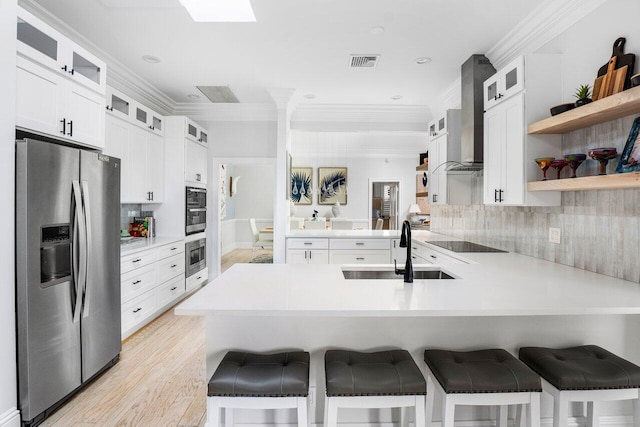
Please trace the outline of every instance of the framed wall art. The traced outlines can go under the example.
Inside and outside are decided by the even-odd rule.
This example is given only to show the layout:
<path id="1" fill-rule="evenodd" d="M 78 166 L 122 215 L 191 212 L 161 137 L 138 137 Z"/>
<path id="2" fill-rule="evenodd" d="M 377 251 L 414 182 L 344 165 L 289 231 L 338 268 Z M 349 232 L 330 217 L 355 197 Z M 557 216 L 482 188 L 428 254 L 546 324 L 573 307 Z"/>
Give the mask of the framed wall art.
<path id="1" fill-rule="evenodd" d="M 347 167 L 320 167 L 318 170 L 318 188 L 319 192 L 318 197 L 318 204 L 323 205 L 333 205 L 338 201 L 342 206 L 347 204 Z"/>
<path id="2" fill-rule="evenodd" d="M 623 151 L 618 163 L 616 170 L 617 173 L 635 172 L 640 170 L 640 116 L 633 121 L 630 133 Z"/>
<path id="3" fill-rule="evenodd" d="M 312 203 L 313 190 L 312 185 L 312 167 L 291 167 L 290 194 L 290 198 L 296 205 L 311 205 Z"/>

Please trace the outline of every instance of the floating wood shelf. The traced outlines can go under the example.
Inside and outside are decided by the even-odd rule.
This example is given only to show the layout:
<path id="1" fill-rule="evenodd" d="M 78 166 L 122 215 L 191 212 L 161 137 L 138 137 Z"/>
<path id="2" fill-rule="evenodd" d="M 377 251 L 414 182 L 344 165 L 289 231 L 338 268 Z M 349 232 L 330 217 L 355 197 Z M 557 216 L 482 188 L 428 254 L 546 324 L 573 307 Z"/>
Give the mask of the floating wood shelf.
<path id="1" fill-rule="evenodd" d="M 619 93 L 540 121 L 533 123 L 528 126 L 528 134 L 561 134 L 630 115 L 640 113 L 640 86 Z"/>
<path id="2" fill-rule="evenodd" d="M 428 197 L 428 192 L 418 192 L 417 194 L 416 192 L 416 197 Z"/>
<path id="3" fill-rule="evenodd" d="M 631 173 L 604 175 L 573 178 L 558 179 L 543 181 L 527 182 L 527 191 L 569 191 L 590 190 L 613 189 L 640 188 L 640 172 L 633 172 Z"/>
<path id="4" fill-rule="evenodd" d="M 416 171 L 428 171 L 428 162 L 423 164 L 422 164 L 416 167 Z"/>

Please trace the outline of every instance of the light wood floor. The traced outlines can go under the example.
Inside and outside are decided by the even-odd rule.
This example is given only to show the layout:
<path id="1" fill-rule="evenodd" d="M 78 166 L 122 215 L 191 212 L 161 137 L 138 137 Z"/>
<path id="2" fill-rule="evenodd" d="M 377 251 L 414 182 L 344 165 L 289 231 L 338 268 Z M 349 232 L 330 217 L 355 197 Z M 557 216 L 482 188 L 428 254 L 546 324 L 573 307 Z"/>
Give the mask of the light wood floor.
<path id="1" fill-rule="evenodd" d="M 164 314 L 132 336 L 124 342 L 119 362 L 63 406 L 41 425 L 49 427 L 96 427 L 125 426 L 181 427 L 204 426 L 206 407 L 206 383 L 204 318 L 197 316 L 175 316 L 171 308 Z M 249 263 L 252 255 L 252 249 L 236 249 L 222 257 L 222 272 L 236 263 Z M 256 255 L 269 254 L 272 250 L 259 250 Z"/>

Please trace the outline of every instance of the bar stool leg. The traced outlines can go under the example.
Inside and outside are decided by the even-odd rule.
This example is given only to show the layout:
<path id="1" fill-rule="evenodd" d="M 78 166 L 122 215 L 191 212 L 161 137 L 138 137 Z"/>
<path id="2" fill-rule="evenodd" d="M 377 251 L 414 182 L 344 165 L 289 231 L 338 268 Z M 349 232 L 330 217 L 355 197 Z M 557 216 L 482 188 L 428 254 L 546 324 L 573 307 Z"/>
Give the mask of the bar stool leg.
<path id="1" fill-rule="evenodd" d="M 309 425 L 307 406 L 307 397 L 297 397 L 297 409 L 298 427 L 308 427 Z"/>
<path id="2" fill-rule="evenodd" d="M 634 419 L 633 423 L 634 427 L 640 427 L 640 394 L 638 398 L 633 400 L 634 415 Z"/>
<path id="3" fill-rule="evenodd" d="M 338 410 L 337 407 L 330 397 L 327 397 L 325 401 L 326 409 L 325 423 L 325 427 L 337 427 L 337 414 Z"/>
<path id="4" fill-rule="evenodd" d="M 599 427 L 599 417 L 600 415 L 599 406 L 596 402 L 590 401 L 587 404 L 587 427 Z"/>
<path id="5" fill-rule="evenodd" d="M 554 414 L 553 427 L 567 427 L 568 421 L 568 403 L 567 399 L 562 397 L 562 393 L 559 393 L 558 396 L 554 396 Z"/>
<path id="6" fill-rule="evenodd" d="M 520 404 L 516 405 L 516 413 L 514 422 L 514 426 L 517 427 L 525 427 L 522 422 L 526 422 L 526 416 L 527 406 L 523 404 Z M 523 412 L 525 412 L 524 416 Z"/>
<path id="7" fill-rule="evenodd" d="M 527 423 L 529 427 L 540 427 L 540 397 L 541 393 L 533 392 L 535 393 L 530 393 L 530 402 L 528 406 L 528 421 Z M 519 406 L 525 406 L 524 404 Z"/>
<path id="8" fill-rule="evenodd" d="M 425 408 L 425 396 L 416 396 L 415 409 L 415 418 L 414 423 L 415 427 L 427 427 L 425 419 L 426 419 Z"/>
<path id="9" fill-rule="evenodd" d="M 446 394 L 443 395 L 442 416 L 442 427 L 454 427 L 455 408 L 455 404 L 449 399 L 448 399 Z"/>
<path id="10" fill-rule="evenodd" d="M 497 427 L 507 427 L 507 423 L 508 407 L 507 405 L 499 405 L 496 409 L 496 423 Z"/>
<path id="11" fill-rule="evenodd" d="M 407 407 L 401 407 L 400 409 L 399 407 L 400 413 L 400 426 L 403 427 L 408 427 L 409 425 L 409 408 Z"/>
<path id="12" fill-rule="evenodd" d="M 234 425 L 234 412 L 233 408 L 224 408 L 224 415 L 225 427 L 233 427 Z"/>
<path id="13" fill-rule="evenodd" d="M 208 418 L 207 422 L 206 427 L 220 427 L 220 407 L 217 402 L 215 397 L 207 397 L 207 418 Z"/>
<path id="14" fill-rule="evenodd" d="M 425 423 L 426 427 L 431 427 L 433 416 L 434 402 L 435 388 L 432 377 L 427 374 L 426 377 L 426 386 L 427 390 L 425 410 Z"/>

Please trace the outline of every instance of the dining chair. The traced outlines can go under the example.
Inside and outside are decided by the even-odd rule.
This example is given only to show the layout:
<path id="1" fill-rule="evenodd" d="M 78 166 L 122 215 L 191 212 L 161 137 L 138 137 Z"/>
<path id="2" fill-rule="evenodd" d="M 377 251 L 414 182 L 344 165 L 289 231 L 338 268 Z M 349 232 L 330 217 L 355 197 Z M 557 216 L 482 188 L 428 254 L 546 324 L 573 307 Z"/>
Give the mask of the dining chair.
<path id="1" fill-rule="evenodd" d="M 378 230 L 382 230 L 383 228 L 383 222 L 384 222 L 382 218 L 378 218 L 376 222 L 375 229 Z"/>
<path id="2" fill-rule="evenodd" d="M 259 232 L 256 225 L 255 218 L 250 218 L 249 221 L 252 237 L 252 253 L 251 260 L 253 260 L 255 253 L 255 249 L 260 248 L 264 249 L 273 247 L 273 241 L 260 240 Z"/>

